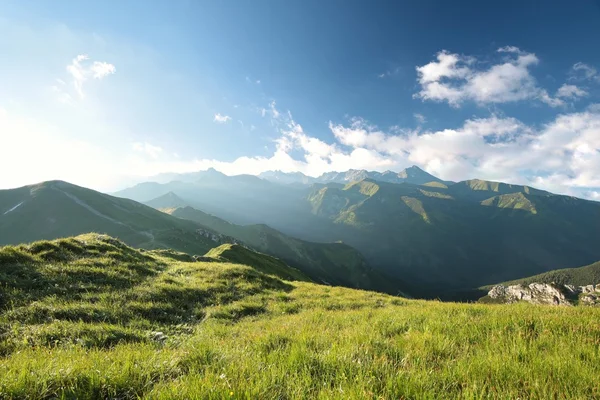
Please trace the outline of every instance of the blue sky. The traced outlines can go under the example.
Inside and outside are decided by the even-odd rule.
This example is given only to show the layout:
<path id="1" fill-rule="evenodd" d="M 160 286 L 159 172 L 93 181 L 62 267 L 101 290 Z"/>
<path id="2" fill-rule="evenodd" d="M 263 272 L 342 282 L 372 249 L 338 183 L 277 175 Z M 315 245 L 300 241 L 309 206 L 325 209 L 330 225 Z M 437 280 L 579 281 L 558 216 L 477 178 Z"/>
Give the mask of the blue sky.
<path id="1" fill-rule="evenodd" d="M 184 172 L 214 167 L 230 175 L 276 169 L 317 175 L 326 171 L 356 168 L 397 170 L 415 164 L 445 179 L 481 178 L 528 184 L 553 191 L 600 199 L 600 1 L 500 2 L 438 2 L 294 1 L 110 1 L 89 3 L 5 0 L 0 5 L 0 135 L 0 170 L 0 188 L 14 187 L 55 178 L 102 190 L 113 190 L 161 172 Z"/>

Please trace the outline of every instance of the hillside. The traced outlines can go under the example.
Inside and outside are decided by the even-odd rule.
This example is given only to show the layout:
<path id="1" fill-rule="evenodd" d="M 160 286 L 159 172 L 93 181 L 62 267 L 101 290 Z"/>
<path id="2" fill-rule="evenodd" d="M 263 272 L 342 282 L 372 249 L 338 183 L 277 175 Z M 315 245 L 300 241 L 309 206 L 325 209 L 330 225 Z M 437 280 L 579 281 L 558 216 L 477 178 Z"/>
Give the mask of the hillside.
<path id="1" fill-rule="evenodd" d="M 600 203 L 556 195 L 523 186 L 474 181 L 447 186 L 429 185 L 392 184 L 366 179 L 342 187 L 335 185 L 316 186 L 307 197 L 312 213 L 345 228 L 341 234 L 337 231 L 335 235 L 363 253 L 370 263 L 409 281 L 422 282 L 424 288 L 439 293 L 440 287 L 459 290 L 491 283 L 562 267 L 586 263 L 600 258 L 600 249 L 597 239 L 600 235 Z"/>
<path id="2" fill-rule="evenodd" d="M 285 280 L 241 264 L 214 262 L 186 262 L 134 249 L 110 237 L 93 234 L 55 241 L 0 248 L 0 397 L 6 398 L 90 398 L 151 399 L 174 398 L 298 399 L 311 398 L 346 399 L 381 398 L 595 398 L 600 362 L 597 346 L 597 322 L 600 317 L 600 309 L 532 306 L 526 304 L 490 306 L 409 300 L 378 293 Z"/>
<path id="3" fill-rule="evenodd" d="M 0 244 L 14 244 L 44 239 L 52 239 L 80 234 L 92 231 L 104 233 L 117 237 L 133 246 L 147 248 L 172 248 L 190 253 L 203 254 L 218 243 L 211 237 L 207 237 L 208 232 L 196 223 L 169 216 L 152 208 L 127 199 L 118 198 L 60 181 L 51 181 L 9 190 L 0 190 Z"/>
<path id="4" fill-rule="evenodd" d="M 289 266 L 280 260 L 265 254 L 259 253 L 237 244 L 224 244 L 210 250 L 205 256 L 211 258 L 224 262 L 228 262 L 250 266 L 259 271 L 269 275 L 274 275 L 287 280 L 311 281 L 309 278 L 298 270 Z"/>
<path id="5" fill-rule="evenodd" d="M 555 283 L 561 285 L 566 285 L 583 286 L 600 283 L 600 262 L 597 262 L 583 267 L 559 269 L 536 275 L 515 280 L 499 283 L 506 286 L 519 284 L 526 285 L 533 283 Z M 482 288 L 489 290 L 493 285 L 489 285 Z"/>
<path id="6" fill-rule="evenodd" d="M 299 269 L 316 281 L 336 285 L 390 292 L 395 294 L 403 290 L 407 290 L 407 284 L 397 279 L 387 278 L 370 268 L 360 253 L 353 248 L 341 243 L 315 243 L 293 238 L 263 224 L 259 225 L 236 225 L 190 207 L 184 207 L 163 210 L 171 215 L 196 222 L 229 236 L 236 238 L 255 249 L 280 258 L 289 264 Z"/>

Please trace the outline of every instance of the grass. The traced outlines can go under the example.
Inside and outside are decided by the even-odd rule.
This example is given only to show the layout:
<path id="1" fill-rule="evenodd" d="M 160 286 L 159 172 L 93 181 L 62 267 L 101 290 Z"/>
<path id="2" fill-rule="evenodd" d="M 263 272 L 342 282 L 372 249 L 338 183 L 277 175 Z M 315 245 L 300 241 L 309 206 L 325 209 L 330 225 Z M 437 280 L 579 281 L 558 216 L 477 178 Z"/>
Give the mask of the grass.
<path id="1" fill-rule="evenodd" d="M 190 262 L 168 252 L 139 252 L 107 236 L 91 234 L 78 237 L 0 249 L 0 398 L 87 398 L 156 399 L 179 398 L 223 399 L 387 399 L 490 398 L 587 399 L 600 398 L 600 309 L 584 307 L 545 307 L 526 304 L 504 305 L 459 304 L 405 299 L 372 292 L 319 285 L 302 281 L 287 281 L 246 266 L 229 262 Z"/>
<path id="2" fill-rule="evenodd" d="M 311 281 L 308 277 L 298 270 L 287 265 L 283 261 L 268 255 L 256 252 L 238 244 L 223 244 L 207 252 L 205 256 L 227 262 L 247 265 L 267 274 L 277 276 L 283 279 L 294 280 Z"/>

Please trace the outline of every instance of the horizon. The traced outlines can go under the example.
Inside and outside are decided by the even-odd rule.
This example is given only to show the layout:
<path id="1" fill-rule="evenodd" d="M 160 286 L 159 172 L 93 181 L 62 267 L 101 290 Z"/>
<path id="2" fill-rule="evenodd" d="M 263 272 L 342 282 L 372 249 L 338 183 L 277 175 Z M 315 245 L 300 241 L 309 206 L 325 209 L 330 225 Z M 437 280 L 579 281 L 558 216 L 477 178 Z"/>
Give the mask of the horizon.
<path id="1" fill-rule="evenodd" d="M 357 170 L 398 172 L 413 165 L 447 182 L 478 179 L 530 186 L 555 193 L 600 201 L 600 57 L 592 45 L 600 41 L 600 5 L 590 0 L 571 4 L 510 1 L 501 5 L 476 4 L 463 8 L 440 1 L 374 7 L 364 3 L 301 1 L 281 3 L 266 0 L 243 6 L 230 2 L 154 2 L 151 7 L 139 7 L 140 3 L 110 2 L 73 7 L 42 1 L 9 1 L 0 5 L 0 51 L 7 56 L 0 63 L 0 133 L 2 137 L 0 189 L 14 188 L 50 180 L 61 180 L 105 192 L 115 192 L 160 174 L 191 173 L 213 168 L 227 175 L 257 175 L 268 171 L 299 172 L 314 178 L 326 173 Z M 309 30 L 302 21 L 312 21 Z"/>
<path id="2" fill-rule="evenodd" d="M 112 196 L 121 197 L 116 195 L 122 191 L 141 185 L 149 183 L 157 183 L 161 185 L 166 185 L 172 182 L 183 182 L 176 179 L 163 182 L 158 182 L 152 179 L 158 176 L 149 177 L 150 180 L 144 180 L 110 191 L 106 191 L 98 190 L 60 179 L 54 179 L 32 183 L 10 188 L 1 188 L 0 190 L 6 190 L 17 189 L 23 187 L 40 185 L 44 183 L 53 182 L 62 182 L 94 190 L 98 192 Z M 282 172 L 286 174 L 295 174 L 299 173 L 306 177 L 317 179 L 327 174 L 341 174 L 353 171 L 360 171 L 382 173 L 390 172 L 398 174 L 407 169 L 416 168 L 427 173 L 427 172 L 416 165 L 412 165 L 399 171 L 387 170 L 382 172 L 378 171 L 360 170 L 352 169 L 344 171 L 330 171 L 322 174 L 316 177 L 312 177 L 304 174 L 300 171 L 286 172 L 275 170 L 264 171 L 262 174 L 270 172 Z M 228 177 L 242 176 L 246 175 L 251 176 L 255 176 L 266 181 L 273 182 L 257 174 L 246 174 L 242 173 L 229 175 L 217 170 L 210 166 L 208 169 L 189 172 L 176 175 L 193 174 L 213 170 L 220 173 Z M 444 183 L 451 185 L 457 184 L 463 182 L 475 181 L 479 180 L 494 183 L 501 183 L 511 185 L 520 185 L 516 183 L 485 180 L 475 177 L 470 178 L 456 181 L 444 181 Z M 600 200 L 592 198 L 585 198 L 577 196 L 565 195 L 591 201 L 600 202 Z M 170 194 L 179 197 L 176 193 L 170 191 L 156 198 L 163 197 Z M 521 185 L 532 189 L 543 190 L 537 187 L 526 185 Z M 372 180 L 377 182 L 377 179 L 369 178 L 364 178 L 360 180 Z M 550 192 L 550 194 L 561 195 L 565 194 L 555 193 Z M 418 184 L 408 183 L 410 185 L 423 186 Z M 168 175 L 175 174 L 168 172 L 163 175 Z M 435 178 L 440 179 L 440 178 L 430 173 Z M 315 182 L 309 185 L 311 185 L 319 182 Z"/>

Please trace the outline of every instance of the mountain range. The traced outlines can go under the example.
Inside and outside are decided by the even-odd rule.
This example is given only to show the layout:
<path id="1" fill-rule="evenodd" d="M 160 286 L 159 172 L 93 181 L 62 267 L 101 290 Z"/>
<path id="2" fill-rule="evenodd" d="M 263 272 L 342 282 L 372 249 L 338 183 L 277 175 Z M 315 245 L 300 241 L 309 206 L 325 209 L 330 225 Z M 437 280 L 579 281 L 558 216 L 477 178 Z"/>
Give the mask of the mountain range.
<path id="1" fill-rule="evenodd" d="M 398 173 L 353 170 L 342 173 L 330 173 L 311 179 L 299 173 L 267 172 L 260 177 L 249 175 L 228 176 L 215 170 L 166 176 L 171 182 L 145 182 L 111 195 L 104 194 L 60 181 L 53 181 L 0 192 L 0 244 L 11 244 L 76 235 L 93 231 L 117 237 L 132 246 L 150 249 L 173 249 L 193 254 L 202 254 L 223 243 L 235 243 L 278 258 L 317 282 L 423 297 L 457 299 L 482 286 L 526 277 L 558 269 L 590 264 L 600 260 L 600 203 L 551 193 L 526 186 L 474 179 L 454 183 L 441 180 L 414 166 Z"/>
<path id="2" fill-rule="evenodd" d="M 259 177 L 276 183 L 291 184 L 303 184 L 326 183 L 334 182 L 341 183 L 347 183 L 364 179 L 371 179 L 383 182 L 396 183 L 401 183 L 424 184 L 432 182 L 445 182 L 440 179 L 430 174 L 416 166 L 412 166 L 399 172 L 388 171 L 382 172 L 350 169 L 344 172 L 331 172 L 325 173 L 318 177 L 310 177 L 299 172 L 287 173 L 280 171 L 270 171 L 264 172 L 258 175 Z"/>
<path id="3" fill-rule="evenodd" d="M 213 171 L 196 173 L 193 182 L 144 183 L 115 194 L 141 201 L 147 201 L 171 192 L 194 208 L 236 224 L 265 224 L 289 236 L 313 242 L 343 242 L 357 249 L 373 269 L 409 283 L 411 293 L 424 297 L 462 291 L 488 284 L 510 280 L 545 272 L 555 269 L 589 264 L 600 259 L 600 203 L 556 194 L 526 186 L 474 179 L 454 183 L 441 180 L 416 167 L 397 173 L 383 173 L 359 171 L 325 174 L 319 178 L 322 182 L 307 183 L 300 174 L 268 173 L 261 179 L 250 175 L 229 176 Z"/>
<path id="4" fill-rule="evenodd" d="M 183 200 L 173 193 L 169 193 L 149 203 L 152 207 L 127 199 L 119 198 L 60 181 L 50 181 L 15 189 L 0 190 L 0 245 L 15 244 L 73 236 L 90 232 L 97 232 L 117 237 L 132 246 L 148 249 L 172 249 L 193 254 L 203 254 L 222 244 L 242 243 L 247 246 L 283 259 L 310 277 L 313 281 L 358 288 L 384 290 L 397 294 L 401 289 L 401 282 L 371 270 L 364 258 L 356 249 L 341 243 L 314 243 L 291 238 L 267 226 L 237 226 L 189 207 Z M 158 211 L 154 208 L 168 208 L 167 212 Z"/>

